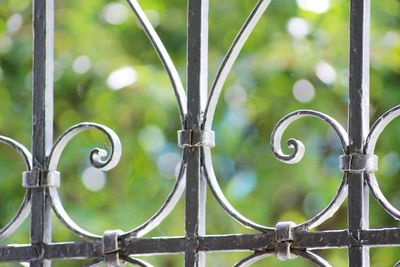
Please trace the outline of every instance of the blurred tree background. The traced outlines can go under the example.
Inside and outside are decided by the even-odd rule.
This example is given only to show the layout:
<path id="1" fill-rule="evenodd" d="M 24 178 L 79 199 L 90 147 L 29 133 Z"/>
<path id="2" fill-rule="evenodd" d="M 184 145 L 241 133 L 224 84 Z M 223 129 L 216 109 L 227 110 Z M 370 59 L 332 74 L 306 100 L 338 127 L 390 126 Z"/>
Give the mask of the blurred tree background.
<path id="1" fill-rule="evenodd" d="M 215 169 L 224 192 L 233 205 L 247 217 L 261 224 L 273 226 L 279 221 L 289 220 L 300 223 L 321 211 L 333 197 L 341 181 L 338 158 L 341 153 L 338 137 L 325 124 L 315 119 L 305 119 L 292 124 L 284 138 L 294 137 L 303 141 L 306 147 L 306 156 L 299 164 L 287 166 L 274 159 L 269 146 L 269 137 L 278 120 L 295 109 L 315 109 L 335 118 L 345 126 L 348 100 L 349 0 L 298 0 L 294 1 L 273 1 L 244 48 L 227 82 L 218 107 L 214 125 L 217 146 L 214 150 Z M 79 225 L 98 234 L 107 229 L 130 229 L 139 225 L 157 211 L 174 185 L 176 166 L 180 159 L 180 151 L 176 144 L 176 133 L 180 126 L 177 106 L 169 80 L 157 56 L 126 2 L 106 0 L 56 1 L 55 126 L 55 138 L 74 124 L 89 121 L 105 124 L 116 131 L 123 143 L 123 156 L 118 167 L 106 174 L 89 166 L 88 154 L 95 145 L 107 145 L 106 139 L 95 131 L 82 134 L 69 144 L 61 160 L 62 186 L 60 190 L 66 210 Z M 0 7 L 0 133 L 31 147 L 31 115 L 32 59 L 31 0 L 2 0 Z M 371 101 L 371 121 L 393 106 L 400 103 L 400 1 L 389 0 L 372 2 Z M 186 0 L 141 0 L 140 3 L 168 49 L 183 79 L 186 74 Z M 230 44 L 257 0 L 231 0 L 227 1 L 210 1 L 210 83 Z M 378 143 L 377 153 L 380 158 L 379 182 L 389 200 L 400 209 L 400 189 L 397 180 L 400 168 L 400 122 L 395 122 L 387 128 Z M 0 156 L 0 226 L 4 226 L 14 214 L 22 199 L 21 174 L 23 163 L 11 149 L 2 146 Z M 251 233 L 226 215 L 209 192 L 207 222 L 207 232 L 211 234 L 234 233 Z M 184 206 L 183 199 L 169 217 L 148 236 L 175 236 L 184 234 Z M 399 248 L 371 249 L 371 260 L 374 267 L 393 266 L 399 258 Z M 208 255 L 207 266 L 230 266 L 250 253 L 217 253 Z M 371 227 L 399 226 L 371 199 Z M 347 249 L 317 252 L 335 266 L 347 266 Z M 177 255 L 144 258 L 155 265 L 165 267 L 182 266 L 183 256 Z M 335 216 L 317 229 L 344 229 L 347 223 L 345 204 Z M 284 263 L 272 258 L 261 261 L 253 266 L 312 266 L 301 258 Z M 54 241 L 79 240 L 54 218 Z M 2 243 L 29 243 L 29 221 L 20 230 Z M 81 266 L 84 261 L 56 262 L 54 266 Z"/>

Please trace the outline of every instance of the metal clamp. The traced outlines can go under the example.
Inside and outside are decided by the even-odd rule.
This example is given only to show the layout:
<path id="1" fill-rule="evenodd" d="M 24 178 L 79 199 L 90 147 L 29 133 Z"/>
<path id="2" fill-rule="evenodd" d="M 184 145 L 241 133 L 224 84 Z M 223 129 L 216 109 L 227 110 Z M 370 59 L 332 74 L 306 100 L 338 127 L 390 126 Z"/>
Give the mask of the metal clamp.
<path id="1" fill-rule="evenodd" d="M 358 153 L 354 153 L 356 154 L 344 155 L 340 156 L 340 167 L 342 171 L 357 173 L 364 172 L 370 173 L 375 172 L 378 170 L 378 157 L 375 155 L 369 155 Z"/>
<path id="2" fill-rule="evenodd" d="M 293 222 L 279 222 L 276 226 L 276 239 L 277 243 L 276 252 L 276 257 L 280 260 L 282 261 L 296 258 L 297 256 L 296 255 L 291 253 L 291 244 L 293 240 L 292 232 L 292 228 L 297 225 Z"/>
<path id="3" fill-rule="evenodd" d="M 104 262 L 110 267 L 118 267 L 122 265 L 120 261 L 119 250 L 120 252 L 119 238 L 122 233 L 123 235 L 123 231 L 119 230 L 113 230 L 111 231 L 107 231 L 104 233 L 102 241 L 103 247 Z"/>
<path id="4" fill-rule="evenodd" d="M 35 170 L 27 171 L 23 172 L 22 179 L 22 186 L 25 188 L 29 188 L 50 187 L 60 187 L 60 173 L 57 171 L 44 171 L 36 169 Z"/>
<path id="5" fill-rule="evenodd" d="M 201 130 L 181 130 L 179 131 L 178 132 L 178 145 L 183 148 L 184 147 L 211 147 L 209 148 L 215 147 L 215 135 L 213 131 Z"/>

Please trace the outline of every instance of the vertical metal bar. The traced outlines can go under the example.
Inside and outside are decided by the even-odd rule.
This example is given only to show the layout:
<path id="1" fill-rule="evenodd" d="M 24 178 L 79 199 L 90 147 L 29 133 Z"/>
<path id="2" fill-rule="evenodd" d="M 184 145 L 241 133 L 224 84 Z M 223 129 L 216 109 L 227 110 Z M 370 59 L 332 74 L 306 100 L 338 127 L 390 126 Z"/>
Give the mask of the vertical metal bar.
<path id="1" fill-rule="evenodd" d="M 201 130 L 202 117 L 205 107 L 207 96 L 208 52 L 208 9 L 209 5 L 208 0 L 188 0 L 188 38 L 187 61 L 187 73 L 188 77 L 187 82 L 188 107 L 187 128 L 196 131 Z M 189 147 L 187 155 L 187 163 L 186 206 L 186 219 L 185 224 L 186 236 L 189 242 L 193 239 L 192 245 L 187 246 L 185 254 L 185 267 L 201 266 L 205 266 L 205 254 L 197 252 L 197 236 L 205 234 L 206 187 L 204 178 L 201 174 L 201 168 L 200 147 Z"/>
<path id="2" fill-rule="evenodd" d="M 53 89 L 54 29 L 54 0 L 34 0 L 33 5 L 33 21 L 34 43 L 33 74 L 33 86 L 32 145 L 33 169 L 39 173 L 44 173 L 47 168 L 46 163 L 49 152 L 52 146 L 53 138 Z M 37 246 L 40 256 L 43 243 L 51 242 L 51 206 L 44 187 L 40 187 L 32 189 L 32 202 L 31 231 L 30 235 L 32 244 Z M 51 261 L 36 260 L 38 261 L 31 261 L 31 266 L 51 266 Z"/>
<path id="3" fill-rule="evenodd" d="M 370 64 L 369 60 L 370 54 L 369 34 L 370 28 L 370 0 L 351 0 L 350 15 L 350 78 L 349 82 L 350 92 L 349 117 L 349 136 L 350 140 L 349 153 L 362 153 L 364 143 L 369 130 L 369 78 Z M 354 239 L 359 240 L 358 230 L 369 228 L 369 195 L 368 187 L 365 182 L 364 174 L 360 173 L 349 173 L 349 193 L 348 224 L 350 233 Z M 349 252 L 349 266 L 356 267 L 366 267 L 370 266 L 369 257 L 369 249 L 364 247 L 350 247 Z"/>

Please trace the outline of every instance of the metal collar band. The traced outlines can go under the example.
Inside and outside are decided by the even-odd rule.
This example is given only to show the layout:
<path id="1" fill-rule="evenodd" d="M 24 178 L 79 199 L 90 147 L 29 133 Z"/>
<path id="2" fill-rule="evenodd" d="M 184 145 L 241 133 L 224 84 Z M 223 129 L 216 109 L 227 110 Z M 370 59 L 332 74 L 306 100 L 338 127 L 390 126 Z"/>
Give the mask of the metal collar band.
<path id="1" fill-rule="evenodd" d="M 342 171 L 355 173 L 359 173 L 363 172 L 372 173 L 377 171 L 378 169 L 378 157 L 375 155 L 369 155 L 354 153 L 355 154 L 346 155 L 342 155 L 340 158 L 340 168 Z"/>
<path id="2" fill-rule="evenodd" d="M 182 131 L 178 131 L 178 145 L 183 148 L 184 147 L 208 147 L 210 148 L 215 147 L 215 135 L 213 131 L 201 130 L 180 130 Z"/>

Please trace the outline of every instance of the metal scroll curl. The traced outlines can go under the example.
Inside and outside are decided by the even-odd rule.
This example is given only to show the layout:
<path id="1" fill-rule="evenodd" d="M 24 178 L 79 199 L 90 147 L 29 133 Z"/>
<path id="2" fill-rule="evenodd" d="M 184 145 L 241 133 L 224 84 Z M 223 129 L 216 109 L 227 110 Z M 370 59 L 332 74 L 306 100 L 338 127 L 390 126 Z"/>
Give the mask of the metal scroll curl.
<path id="1" fill-rule="evenodd" d="M 81 123 L 71 128 L 62 136 L 56 142 L 49 158 L 49 171 L 56 171 L 59 160 L 62 152 L 69 141 L 80 132 L 93 128 L 102 131 L 108 138 L 111 145 L 111 151 L 109 155 L 105 150 L 96 148 L 92 150 L 90 157 L 91 164 L 95 167 L 102 170 L 109 170 L 116 166 L 121 156 L 121 145 L 118 136 L 108 127 L 92 123 Z M 161 60 L 164 67 L 167 72 L 173 87 L 178 103 L 182 126 L 184 126 L 187 113 L 186 101 L 186 94 L 178 72 L 171 58 L 157 33 L 147 17 L 145 13 L 136 0 L 127 0 L 135 15 Z M 185 164 L 182 157 L 179 174 L 176 182 L 172 191 L 161 208 L 147 221 L 138 227 L 122 235 L 126 237 L 140 237 L 148 233 L 160 224 L 170 213 L 176 205 L 183 193 L 185 188 Z M 54 210 L 61 221 L 72 231 L 79 236 L 88 239 L 100 240 L 101 236 L 90 233 L 77 225 L 68 215 L 62 206 L 58 192 L 56 188 L 52 187 L 48 189 L 52 200 Z"/>
<path id="2" fill-rule="evenodd" d="M 236 37 L 218 70 L 211 88 L 204 115 L 204 120 L 202 126 L 206 131 L 211 129 L 215 112 L 222 89 L 231 70 L 240 52 L 250 35 L 270 4 L 271 0 L 259 0 Z M 309 110 L 299 110 L 288 115 L 279 122 L 272 135 L 271 144 L 274 154 L 279 160 L 289 164 L 294 164 L 300 161 L 304 155 L 305 149 L 303 144 L 299 141 L 291 138 L 288 142 L 288 147 L 294 150 L 291 155 L 284 154 L 281 149 L 281 142 L 282 136 L 287 127 L 294 121 L 303 117 L 316 117 L 328 123 L 335 131 L 339 136 L 344 153 L 346 151 L 349 142 L 346 130 L 334 119 L 320 112 Z M 264 232 L 273 230 L 273 228 L 262 226 L 246 218 L 237 211 L 229 202 L 224 195 L 219 185 L 213 169 L 211 154 L 209 148 L 202 148 L 204 161 L 203 168 L 206 177 L 213 193 L 219 203 L 228 214 L 246 227 L 258 230 Z M 347 196 L 347 176 L 345 174 L 334 198 L 328 206 L 324 210 L 314 217 L 306 222 L 298 226 L 307 229 L 315 227 L 319 225 L 334 214 L 339 208 Z"/>
<path id="3" fill-rule="evenodd" d="M 330 264 L 324 259 L 316 254 L 309 251 L 303 250 L 293 250 L 290 252 L 294 254 L 294 255 L 302 257 L 313 263 L 317 266 L 324 267 L 332 267 L 332 265 Z M 234 267 L 249 267 L 253 264 L 264 259 L 275 255 L 275 251 L 266 251 L 268 252 L 261 253 L 257 252 L 242 260 L 234 265 Z"/>
<path id="4" fill-rule="evenodd" d="M 81 123 L 70 128 L 56 141 L 49 158 L 49 171 L 56 171 L 61 155 L 69 141 L 81 132 L 91 129 L 96 129 L 106 135 L 109 141 L 111 148 L 109 153 L 102 149 L 97 148 L 93 149 L 90 155 L 91 164 L 95 167 L 102 170 L 109 170 L 115 167 L 118 163 L 120 159 L 122 150 L 120 141 L 117 135 L 109 128 L 100 124 L 90 123 Z M 121 235 L 122 238 L 127 237 L 141 237 L 148 233 L 158 226 L 170 213 L 174 208 L 183 194 L 185 187 L 185 174 L 186 164 L 184 161 L 185 150 L 184 150 L 177 179 L 173 188 L 162 207 L 149 219 L 144 223 L 138 227 Z M 75 234 L 80 237 L 87 239 L 100 241 L 102 236 L 91 233 L 85 230 L 75 223 L 68 215 L 63 206 L 58 192 L 55 187 L 49 187 L 49 192 L 54 210 L 61 222 Z"/>
<path id="5" fill-rule="evenodd" d="M 14 233 L 30 214 L 31 200 L 30 190 L 28 189 L 25 193 L 23 200 L 17 212 L 8 224 L 3 227 L 0 231 L 0 240 L 4 239 Z M 16 151 L 20 155 L 23 160 L 25 165 L 26 171 L 31 171 L 32 167 L 32 158 L 31 154 L 28 149 L 18 142 L 10 138 L 4 136 L 0 136 L 0 143 L 7 145 Z"/>
<path id="6" fill-rule="evenodd" d="M 283 135 L 286 130 L 293 122 L 305 117 L 314 117 L 319 119 L 325 122 L 331 126 L 338 136 L 341 142 L 342 148 L 345 153 L 349 142 L 347 132 L 336 120 L 329 116 L 320 112 L 312 110 L 299 110 L 291 113 L 286 116 L 278 122 L 272 133 L 271 138 L 271 143 L 272 151 L 276 158 L 281 161 L 288 164 L 294 164 L 300 162 L 304 155 L 305 148 L 302 142 L 298 140 L 294 139 L 289 139 L 287 143 L 289 148 L 293 149 L 293 154 L 288 155 L 282 152 L 281 146 L 281 142 Z"/>
<path id="7" fill-rule="evenodd" d="M 282 152 L 280 144 L 283 134 L 289 125 L 300 118 L 309 117 L 315 117 L 320 119 L 329 124 L 338 135 L 341 142 L 343 151 L 345 152 L 349 143 L 346 131 L 338 122 L 329 116 L 317 111 L 309 110 L 300 110 L 291 113 L 284 117 L 277 125 L 273 131 L 271 139 L 271 144 L 274 155 L 281 161 L 286 163 L 293 164 L 299 162 L 302 158 L 304 154 L 304 146 L 300 141 L 293 139 L 287 143 L 294 149 L 294 153 L 287 155 Z M 222 208 L 233 218 L 246 227 L 263 232 L 274 231 L 276 228 L 267 227 L 256 223 L 250 220 L 237 211 L 229 202 L 224 195 L 220 187 L 213 168 L 211 152 L 209 148 L 202 148 L 203 164 L 204 172 L 213 194 Z M 345 173 L 341 183 L 332 201 L 327 206 L 327 207 L 315 216 L 302 224 L 296 226 L 295 228 L 310 229 L 318 226 L 335 214 L 345 200 L 348 194 L 347 181 L 347 174 Z"/>
<path id="8" fill-rule="evenodd" d="M 376 147 L 377 142 L 381 134 L 388 124 L 389 124 L 396 118 L 400 116 L 400 105 L 398 105 L 389 110 L 380 117 L 374 124 L 371 129 L 366 141 L 365 150 L 365 154 L 369 155 L 373 155 Z M 367 180 L 370 188 L 375 198 L 379 204 L 383 207 L 386 212 L 392 216 L 395 220 L 400 220 L 400 211 L 393 206 L 387 199 L 381 190 L 379 186 L 378 182 L 374 173 L 367 173 Z"/>
<path id="9" fill-rule="evenodd" d="M 58 164 L 61 156 L 67 144 L 77 135 L 82 132 L 86 131 L 90 129 L 95 129 L 105 134 L 110 142 L 111 147 L 109 153 L 103 149 L 95 148 L 91 151 L 90 156 L 90 163 L 96 168 L 106 171 L 110 170 L 115 167 L 118 163 L 121 157 L 122 151 L 122 147 L 119 138 L 114 131 L 107 127 L 96 123 L 85 122 L 76 125 L 68 129 L 55 143 L 50 154 L 49 158 L 48 169 L 51 171 L 56 171 L 58 168 Z"/>
<path id="10" fill-rule="evenodd" d="M 277 125 L 274 129 L 271 138 L 271 143 L 272 151 L 278 160 L 288 164 L 294 164 L 300 162 L 304 155 L 305 147 L 301 141 L 294 139 L 289 139 L 288 144 L 289 148 L 293 149 L 292 154 L 288 155 L 282 152 L 281 143 L 283 135 L 286 130 L 293 122 L 305 117 L 314 117 L 319 119 L 330 125 L 339 137 L 343 151 L 343 153 L 346 153 L 349 142 L 347 132 L 336 120 L 329 116 L 320 112 L 312 110 L 298 110 L 289 114 L 279 121 Z M 345 200 L 348 194 L 347 179 L 347 175 L 345 172 L 341 183 L 333 199 L 325 209 L 312 218 L 296 227 L 301 228 L 310 229 L 318 226 L 335 214 Z"/>
<path id="11" fill-rule="evenodd" d="M 48 167 L 49 172 L 57 171 L 60 158 L 67 144 L 78 134 L 91 129 L 95 129 L 106 135 L 110 143 L 111 148 L 109 153 L 103 149 L 97 148 L 93 149 L 90 154 L 90 162 L 92 166 L 101 170 L 109 170 L 115 167 L 118 163 L 121 157 L 122 151 L 120 140 L 114 131 L 107 127 L 99 124 L 86 122 L 78 124 L 68 129 L 55 143 L 49 156 Z M 78 236 L 91 240 L 101 240 L 101 236 L 90 233 L 79 226 L 69 217 L 63 206 L 56 187 L 49 187 L 49 193 L 54 211 L 62 223 L 74 233 Z"/>

